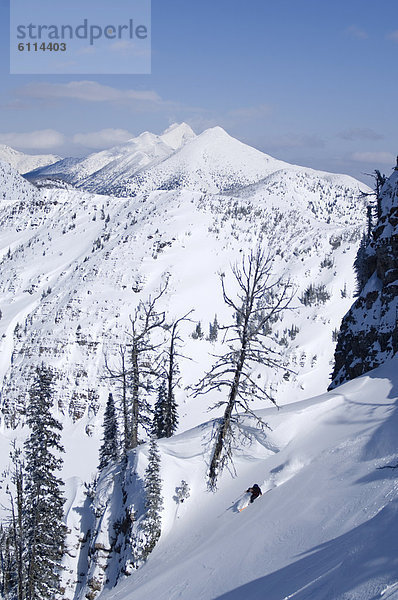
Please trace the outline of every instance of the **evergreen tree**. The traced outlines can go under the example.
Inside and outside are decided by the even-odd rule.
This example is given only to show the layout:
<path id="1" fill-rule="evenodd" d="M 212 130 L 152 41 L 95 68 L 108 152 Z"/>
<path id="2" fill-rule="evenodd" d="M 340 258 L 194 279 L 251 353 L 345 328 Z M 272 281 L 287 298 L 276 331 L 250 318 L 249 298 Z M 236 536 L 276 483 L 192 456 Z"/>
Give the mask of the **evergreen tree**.
<path id="1" fill-rule="evenodd" d="M 357 284 L 356 295 L 358 296 L 362 290 L 368 279 L 369 275 L 367 267 L 367 247 L 368 241 L 366 235 L 364 234 L 359 245 L 356 257 L 354 261 L 354 268 L 356 276 Z"/>
<path id="2" fill-rule="evenodd" d="M 215 315 L 213 323 L 209 323 L 209 341 L 213 341 L 212 342 L 217 340 L 218 336 L 219 325 L 217 320 L 217 316 Z"/>
<path id="3" fill-rule="evenodd" d="M 53 600 L 59 591 L 61 561 L 63 557 L 66 531 L 63 522 L 63 507 L 64 501 L 61 491 L 62 481 L 55 475 L 62 465 L 62 459 L 59 455 L 63 450 L 60 442 L 62 426 L 51 414 L 53 388 L 53 372 L 43 365 L 37 369 L 35 380 L 29 392 L 30 402 L 27 411 L 27 423 L 31 432 L 25 443 L 26 477 L 25 492 L 24 527 L 26 543 L 26 554 L 25 558 L 27 573 L 24 597 L 28 600 Z"/>
<path id="4" fill-rule="evenodd" d="M 153 428 L 153 435 L 158 439 L 166 436 L 165 430 L 166 410 L 167 399 L 166 380 L 163 379 L 158 389 L 158 394 L 156 402 L 154 407 Z"/>
<path id="5" fill-rule="evenodd" d="M 386 181 L 386 176 L 376 169 L 374 172 L 375 184 L 375 191 L 377 202 L 377 219 L 379 220 L 381 217 L 381 191 Z"/>
<path id="6" fill-rule="evenodd" d="M 166 396 L 166 403 L 164 411 L 164 437 L 171 437 L 177 428 L 178 424 L 178 417 L 177 406 L 173 389 L 167 391 L 169 392 Z"/>
<path id="7" fill-rule="evenodd" d="M 24 555 L 26 547 L 24 529 L 25 500 L 24 491 L 24 466 L 22 452 L 16 445 L 15 440 L 13 441 L 10 456 L 12 463 L 11 483 L 14 489 L 14 492 L 8 487 L 7 491 L 10 499 L 11 515 L 11 529 L 12 537 L 13 559 L 15 571 L 14 586 L 17 600 L 22 600 L 24 595 L 24 583 L 26 574 L 26 570 L 24 562 Z"/>
<path id="8" fill-rule="evenodd" d="M 203 339 L 203 332 L 201 324 L 200 320 L 196 325 L 195 330 L 192 334 L 192 338 L 195 339 Z"/>
<path id="9" fill-rule="evenodd" d="M 141 534 L 142 538 L 141 547 L 141 559 L 145 560 L 150 553 L 154 548 L 161 534 L 161 513 L 163 506 L 163 499 L 161 493 L 160 462 L 160 456 L 157 443 L 155 437 L 152 437 L 150 443 L 148 462 L 147 468 L 145 472 L 145 482 L 144 486 L 146 495 L 146 502 L 145 504 L 147 511 L 141 527 Z"/>
<path id="10" fill-rule="evenodd" d="M 107 359 L 105 359 L 105 365 L 108 372 L 108 378 L 113 380 L 117 384 L 121 406 L 122 418 L 123 453 L 125 457 L 130 448 L 130 416 L 129 393 L 129 374 L 126 362 L 126 355 L 127 349 L 124 345 L 119 345 L 119 366 L 117 370 L 113 370 L 109 367 Z"/>
<path id="11" fill-rule="evenodd" d="M 112 393 L 109 393 L 104 417 L 103 428 L 103 442 L 99 452 L 100 460 L 99 465 L 99 469 L 102 470 L 111 463 L 117 461 L 119 456 L 118 439 L 118 427 L 116 417 L 114 401 Z"/>
<path id="12" fill-rule="evenodd" d="M 13 543 L 12 527 L 4 527 L 0 524 L 0 598 L 20 597 L 15 595 L 16 587 L 17 589 L 16 574 L 16 568 L 15 551 Z"/>
<path id="13" fill-rule="evenodd" d="M 178 418 L 177 407 L 173 390 L 169 391 L 166 380 L 163 380 L 158 389 L 158 396 L 154 407 L 153 428 L 153 434 L 156 438 L 171 437 L 176 429 L 178 424 Z"/>

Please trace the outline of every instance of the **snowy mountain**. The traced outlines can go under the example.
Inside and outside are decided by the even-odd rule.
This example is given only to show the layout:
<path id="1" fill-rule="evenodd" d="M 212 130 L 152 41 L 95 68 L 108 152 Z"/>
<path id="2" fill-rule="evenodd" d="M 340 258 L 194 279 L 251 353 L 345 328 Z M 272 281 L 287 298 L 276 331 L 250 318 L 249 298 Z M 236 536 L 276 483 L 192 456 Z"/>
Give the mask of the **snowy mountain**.
<path id="1" fill-rule="evenodd" d="M 214 127 L 197 136 L 186 123 L 172 125 L 160 136 L 146 132 L 131 140 L 108 150 L 93 154 L 84 159 L 65 159 L 54 165 L 28 173 L 27 178 L 35 183 L 42 178 L 54 177 L 63 179 L 79 188 L 99 194 L 110 194 L 120 197 L 127 197 L 159 189 L 167 190 L 183 188 L 214 193 L 240 187 L 257 182 L 272 173 L 284 168 L 295 168 L 285 163 L 275 159 L 231 137 L 220 127 Z"/>
<path id="2" fill-rule="evenodd" d="M 60 408 L 74 419 L 83 417 L 97 422 L 96 415 L 107 395 L 109 384 L 98 376 L 103 375 L 104 355 L 114 356 L 119 343 L 125 341 L 134 307 L 156 290 L 165 273 L 170 273 L 169 289 L 162 300 L 169 320 L 195 308 L 195 320 L 201 321 L 205 334 L 216 313 L 220 322 L 230 318 L 223 303 L 218 272 L 229 273 L 231 264 L 262 237 L 275 253 L 275 272 L 290 276 L 297 293 L 293 306 L 283 321 L 275 323 L 272 344 L 283 355 L 283 364 L 295 372 L 260 369 L 258 375 L 281 402 L 291 399 L 292 392 L 302 398 L 322 391 L 327 385 L 334 347 L 333 334 L 351 303 L 355 285 L 352 265 L 362 233 L 365 212 L 358 182 L 348 177 L 321 173 L 307 169 L 272 174 L 259 183 L 231 194 L 203 194 L 187 189 L 155 191 L 146 196 L 126 199 L 110 198 L 72 190 L 48 189 L 37 191 L 17 176 L 9 174 L 10 186 L 18 182 L 39 199 L 32 208 L 32 201 L 20 202 L 17 213 L 8 200 L 0 214 L 2 260 L 0 264 L 1 308 L 3 315 L 0 325 L 3 375 L 2 412 L 7 423 L 17 422 L 26 402 L 26 393 L 34 366 L 46 359 L 58 372 L 58 401 Z M 195 360 L 181 364 L 184 386 L 192 385 L 203 372 L 215 347 L 205 339 L 194 340 L 191 336 L 194 325 L 186 324 L 184 334 L 185 352 Z M 190 406 L 193 402 L 182 389 L 178 391 L 179 401 L 182 405 L 181 425 L 183 429 L 197 424 L 191 419 Z M 205 420 L 207 406 L 203 405 L 200 413 Z"/>
<path id="3" fill-rule="evenodd" d="M 74 185 L 94 192 L 105 193 L 119 182 L 143 169 L 148 168 L 167 157 L 196 135 L 186 123 L 175 124 L 168 128 L 159 136 L 146 131 L 137 137 L 104 151 L 94 153 L 83 159 L 68 158 L 42 169 L 37 169 L 27 175 L 28 180 L 35 182 L 45 179 L 52 178 L 62 179 Z"/>
<path id="4" fill-rule="evenodd" d="M 366 203 L 360 193 L 369 189 L 352 178 L 282 163 L 235 140 L 218 127 L 196 136 L 181 126 L 169 129 L 161 136 L 145 133 L 125 145 L 88 157 L 84 165 L 65 160 L 40 175 L 44 187 L 36 188 L 5 163 L 0 163 L 2 194 L 0 205 L 0 376 L 1 396 L 0 473 L 6 468 L 11 440 L 24 440 L 27 399 L 36 366 L 44 363 L 54 369 L 56 384 L 54 411 L 63 424 L 63 441 L 66 451 L 63 473 L 67 497 L 68 552 L 65 558 L 64 599 L 77 600 L 101 596 L 128 599 L 130 595 L 213 599 L 248 584 L 250 595 L 264 598 L 262 578 L 266 578 L 267 598 L 302 597 L 321 577 L 329 594 L 338 553 L 345 574 L 351 567 L 350 549 L 359 547 L 365 534 L 372 534 L 375 514 L 383 509 L 381 527 L 388 526 L 394 510 L 386 506 L 394 485 L 386 476 L 382 484 L 370 478 L 376 465 L 392 460 L 391 405 L 395 397 L 394 365 L 321 397 L 328 384 L 340 321 L 352 304 L 356 285 L 353 263 L 366 225 Z M 132 531 L 129 523 L 138 523 L 144 512 L 142 481 L 149 453 L 146 443 L 130 454 L 127 466 L 119 464 L 106 469 L 95 486 L 104 409 L 109 392 L 119 399 L 119 388 L 106 377 L 105 360 L 116 369 L 122 346 L 130 342 L 131 318 L 139 302 L 154 296 L 167 279 L 169 285 L 158 303 L 168 323 L 195 309 L 180 329 L 181 353 L 189 359 L 179 358 L 181 385 L 175 390 L 179 413 L 179 436 L 160 441 L 164 502 L 161 539 L 145 566 L 136 571 L 131 566 L 131 546 L 127 534 L 119 538 L 117 532 Z M 220 327 L 236 317 L 223 300 L 219 274 L 231 295 L 237 290 L 230 267 L 260 243 L 272 252 L 274 277 L 289 278 L 295 295 L 289 310 L 269 324 L 268 346 L 278 354 L 282 369 L 257 364 L 251 375 L 281 406 L 280 412 L 254 399 L 251 406 L 268 421 L 273 431 L 255 431 L 255 443 L 234 449 L 238 480 L 225 470 L 217 495 L 206 492 L 205 475 L 209 458 L 209 438 L 220 408 L 209 414 L 208 406 L 218 402 L 221 392 L 213 391 L 210 397 L 194 398 L 191 389 L 226 346 L 221 335 L 209 340 L 209 326 L 216 314 Z M 242 491 L 257 480 L 266 494 L 252 507 L 237 515 L 235 508 Z M 87 191 L 97 177 L 98 186 L 121 186 L 119 197 Z M 191 487 L 191 497 L 179 506 L 173 498 L 183 478 Z M 380 581 L 374 578 L 377 589 L 394 583 L 389 569 Z M 107 589 L 131 571 L 132 576 L 111 592 Z M 260 521 L 268 535 L 256 547 Z M 158 333 L 159 344 L 168 334 L 167 327 Z M 328 542 L 326 553 L 311 550 Z M 54 177 L 68 183 L 50 187 Z M 370 555 L 358 552 L 358 565 Z M 146 397 L 153 406 L 154 392 L 147 391 Z M 366 404 L 369 398 L 378 402 L 377 409 Z M 112 181 L 112 161 L 119 180 Z M 379 440 L 377 426 L 383 433 L 384 446 Z M 225 555 L 218 570 L 216 558 Z M 0 501 L 6 504 L 3 484 Z"/>
<path id="5" fill-rule="evenodd" d="M 159 162 L 150 169 L 142 169 L 107 188 L 107 192 L 120 196 L 129 196 L 157 189 L 168 190 L 182 188 L 188 188 L 203 192 L 214 193 L 231 190 L 257 182 L 273 172 L 290 166 L 283 162 L 275 159 L 241 142 L 230 136 L 220 127 L 215 127 L 205 131 L 185 144 L 170 156 Z"/>
<path id="6" fill-rule="evenodd" d="M 55 163 L 62 159 L 56 155 L 30 155 L 17 151 L 6 145 L 0 145 L 0 160 L 8 163 L 21 174 Z"/>
<path id="7" fill-rule="evenodd" d="M 381 364 L 396 353 L 398 349 L 398 177 L 398 166 L 384 183 L 377 199 L 376 222 L 372 230 L 361 244 L 356 262 L 360 291 L 359 296 L 343 320 L 336 350 L 332 387 L 360 375 Z"/>

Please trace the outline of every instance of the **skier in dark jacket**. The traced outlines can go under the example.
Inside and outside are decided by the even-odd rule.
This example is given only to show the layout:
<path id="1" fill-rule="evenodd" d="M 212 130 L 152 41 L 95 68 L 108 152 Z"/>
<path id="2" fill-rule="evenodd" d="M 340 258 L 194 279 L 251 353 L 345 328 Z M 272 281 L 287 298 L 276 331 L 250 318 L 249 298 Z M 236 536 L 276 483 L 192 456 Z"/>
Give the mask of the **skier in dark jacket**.
<path id="1" fill-rule="evenodd" d="M 251 493 L 250 503 L 253 503 L 255 499 L 261 495 L 262 495 L 262 492 L 258 484 L 254 484 L 254 485 L 246 490 L 247 493 Z"/>

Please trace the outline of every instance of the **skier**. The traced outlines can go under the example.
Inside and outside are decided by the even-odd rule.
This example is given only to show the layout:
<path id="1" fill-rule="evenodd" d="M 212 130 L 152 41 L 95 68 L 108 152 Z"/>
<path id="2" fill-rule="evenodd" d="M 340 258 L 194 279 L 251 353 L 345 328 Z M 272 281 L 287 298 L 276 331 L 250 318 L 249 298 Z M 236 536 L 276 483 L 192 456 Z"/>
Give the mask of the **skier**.
<path id="1" fill-rule="evenodd" d="M 250 503 L 253 503 L 255 499 L 261 495 L 262 495 L 262 492 L 258 484 L 254 484 L 254 485 L 246 490 L 246 493 L 251 493 Z"/>

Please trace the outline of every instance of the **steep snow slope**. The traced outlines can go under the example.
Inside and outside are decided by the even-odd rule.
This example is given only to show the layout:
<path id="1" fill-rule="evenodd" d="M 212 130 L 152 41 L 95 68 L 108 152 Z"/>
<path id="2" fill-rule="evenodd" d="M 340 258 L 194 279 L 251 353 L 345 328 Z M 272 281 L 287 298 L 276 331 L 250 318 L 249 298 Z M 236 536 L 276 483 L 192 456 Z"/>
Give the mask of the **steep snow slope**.
<path id="1" fill-rule="evenodd" d="M 0 193 L 0 205 L 2 209 L 7 209 L 12 205 L 20 204 L 20 208 L 29 206 L 29 204 L 39 200 L 40 196 L 36 189 L 23 178 L 6 162 L 0 160 L 0 180 L 1 184 Z"/>
<path id="2" fill-rule="evenodd" d="M 377 598 L 398 598 L 397 558 L 398 544 L 398 486 L 394 469 L 376 469 L 396 463 L 397 449 L 396 441 L 398 386 L 397 371 L 397 357 L 384 366 L 331 392 L 315 398 L 293 403 L 278 410 L 271 408 L 260 413 L 273 429 L 263 434 L 257 430 L 254 442 L 235 450 L 236 477 L 225 471 L 216 494 L 208 492 L 205 483 L 211 422 L 168 440 L 160 440 L 164 504 L 161 539 L 146 564 L 115 588 L 101 593 L 100 600 L 143 600 L 153 596 L 158 599 L 239 600 L 246 598 L 277 600 L 293 598 L 299 600 L 373 600 Z M 76 503 L 69 512 L 72 532 L 68 542 L 85 533 L 75 516 L 90 514 L 97 514 L 99 527 L 91 536 L 89 576 L 97 581 L 109 577 L 112 586 L 116 565 L 127 557 L 112 551 L 113 523 L 121 517 L 126 506 L 142 512 L 142 493 L 137 483 L 143 476 L 147 461 L 147 448 L 145 444 L 131 457 L 126 474 L 127 494 L 124 504 L 118 492 L 119 468 L 107 469 L 100 480 L 92 506 L 86 505 L 86 513 Z M 264 495 L 240 514 L 237 505 L 245 489 L 256 481 L 262 488 Z M 188 482 L 192 494 L 183 504 L 176 504 L 175 491 L 183 479 Z M 68 558 L 69 577 L 73 579 L 74 561 Z M 82 599 L 92 587 L 83 587 L 77 597 Z M 80 569 L 87 569 L 87 563 L 81 556 Z"/>
<path id="3" fill-rule="evenodd" d="M 39 168 L 55 163 L 62 159 L 56 155 L 30 155 L 17 151 L 6 145 L 0 145 L 0 160 L 6 162 L 20 173 L 22 174 L 33 170 Z"/>
<path id="4" fill-rule="evenodd" d="M 160 307 L 167 311 L 169 321 L 195 308 L 194 318 L 201 322 L 206 336 L 216 312 L 221 325 L 234 319 L 223 304 L 218 273 L 225 272 L 227 285 L 234 290 L 229 266 L 261 239 L 275 251 L 275 274 L 290 277 L 297 293 L 290 312 L 274 325 L 270 340 L 271 346 L 280 352 L 285 369 L 277 371 L 260 367 L 255 374 L 279 403 L 290 402 L 293 394 L 302 398 L 323 391 L 327 385 L 334 344 L 332 335 L 350 304 L 354 287 L 352 263 L 361 234 L 365 211 L 359 193 L 358 183 L 350 178 L 305 170 L 266 179 L 252 188 L 241 190 L 235 195 L 205 195 L 188 190 L 157 191 L 134 199 L 116 199 L 68 190 L 41 190 L 39 204 L 21 203 L 17 212 L 8 205 L 0 213 L 2 260 L 0 264 L 1 303 L 0 338 L 3 360 L 2 413 L 8 424 L 17 422 L 26 402 L 26 393 L 35 366 L 43 360 L 53 365 L 58 374 L 57 404 L 74 419 L 83 417 L 97 424 L 101 413 L 97 414 L 109 390 L 109 382 L 102 379 L 104 355 L 116 362 L 118 344 L 124 342 L 129 328 L 129 317 L 140 299 L 144 300 L 155 291 L 166 274 L 170 274 L 169 288 Z M 184 353 L 194 361 L 180 361 L 184 387 L 195 383 L 212 361 L 209 355 L 223 350 L 221 338 L 216 345 L 205 339 L 194 340 L 191 336 L 194 325 L 189 323 L 181 331 L 184 341 Z M 199 404 L 182 388 L 178 393 L 181 429 L 196 425 L 198 416 L 190 407 Z M 324 286 L 322 296 L 305 304 L 300 299 L 310 286 Z M 200 421 L 206 418 L 207 403 L 200 402 Z M 9 254 L 10 239 L 14 244 Z"/>
<path id="5" fill-rule="evenodd" d="M 78 187 L 101 193 L 125 178 L 144 168 L 149 167 L 153 164 L 167 157 L 187 141 L 196 135 L 186 123 L 172 125 L 160 136 L 145 132 L 127 142 L 103 151 L 94 153 L 85 158 L 79 159 L 72 159 L 68 158 L 46 168 L 35 170 L 27 175 L 28 180 L 35 181 L 50 177 L 60 178 Z"/>

